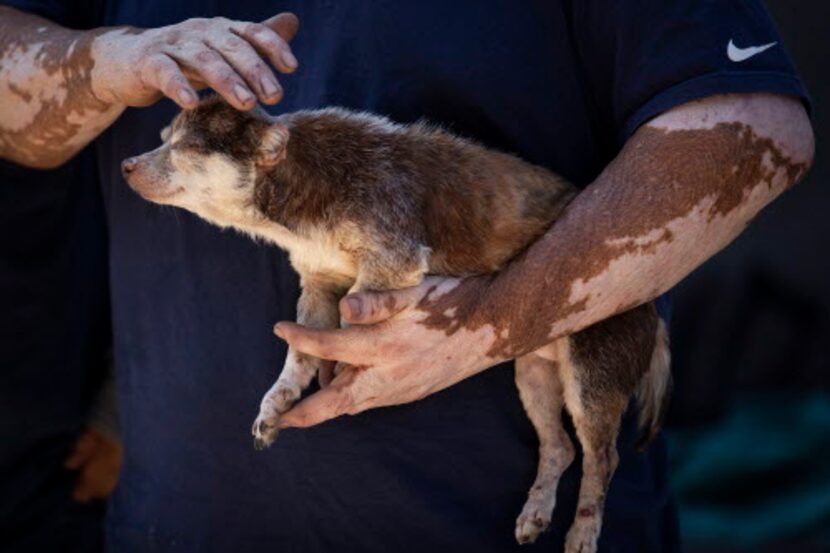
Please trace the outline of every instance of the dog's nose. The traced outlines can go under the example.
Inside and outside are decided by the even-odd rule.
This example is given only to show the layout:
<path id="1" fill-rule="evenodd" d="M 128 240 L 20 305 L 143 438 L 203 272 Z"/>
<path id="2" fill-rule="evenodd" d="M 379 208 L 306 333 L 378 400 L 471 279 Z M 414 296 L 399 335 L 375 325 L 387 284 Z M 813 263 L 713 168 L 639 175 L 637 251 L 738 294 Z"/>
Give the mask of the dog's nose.
<path id="1" fill-rule="evenodd" d="M 132 173 L 135 169 L 138 163 L 137 157 L 132 157 L 123 161 L 121 165 L 122 173 L 125 175 Z"/>

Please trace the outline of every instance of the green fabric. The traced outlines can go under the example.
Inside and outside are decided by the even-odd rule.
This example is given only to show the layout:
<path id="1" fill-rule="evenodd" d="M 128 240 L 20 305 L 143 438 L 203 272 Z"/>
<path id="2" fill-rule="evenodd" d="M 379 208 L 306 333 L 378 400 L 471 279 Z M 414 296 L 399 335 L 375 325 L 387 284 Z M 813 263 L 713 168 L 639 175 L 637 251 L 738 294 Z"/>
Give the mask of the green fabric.
<path id="1" fill-rule="evenodd" d="M 782 395 L 746 396 L 735 402 L 732 410 L 717 423 L 704 427 L 670 433 L 670 453 L 673 483 L 679 506 L 681 530 L 685 540 L 696 543 L 706 542 L 747 547 L 788 539 L 810 536 L 830 540 L 830 395 L 795 397 Z"/>

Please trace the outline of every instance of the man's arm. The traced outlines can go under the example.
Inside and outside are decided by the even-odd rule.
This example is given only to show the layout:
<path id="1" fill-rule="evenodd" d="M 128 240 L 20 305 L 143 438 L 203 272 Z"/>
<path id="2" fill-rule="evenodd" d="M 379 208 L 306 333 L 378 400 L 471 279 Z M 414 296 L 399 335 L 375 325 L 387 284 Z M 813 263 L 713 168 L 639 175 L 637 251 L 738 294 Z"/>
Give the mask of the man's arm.
<path id="1" fill-rule="evenodd" d="M 280 14 L 261 24 L 233 21 L 222 18 L 194 19 L 158 29 L 102 28 L 86 31 L 69 30 L 42 18 L 7 7 L 0 7 L 0 157 L 35 168 L 53 168 L 68 160 L 112 123 L 127 106 L 147 106 L 165 95 L 185 109 L 195 107 L 198 100 L 194 89 L 205 86 L 213 88 L 238 109 L 251 109 L 257 98 L 272 105 L 280 100 L 282 91 L 273 73 L 262 59 L 268 59 L 281 72 L 290 74 L 298 65 L 287 43 L 296 33 L 298 22 L 293 14 Z"/>
<path id="2" fill-rule="evenodd" d="M 324 358 L 341 360 L 360 367 L 344 371 L 329 387 L 303 401 L 283 417 L 284 426 L 307 426 L 341 414 L 411 401 L 444 388 L 501 361 L 514 358 L 613 315 L 657 297 L 734 239 L 763 207 L 805 175 L 813 156 L 813 133 L 803 106 L 793 98 L 764 94 L 717 96 L 682 106 L 661 115 L 637 131 L 606 170 L 572 202 L 565 214 L 546 234 L 499 274 L 467 279 L 430 279 L 419 287 L 395 292 L 367 293 L 345 298 L 340 305 L 345 318 L 359 326 L 333 331 L 310 330 L 291 323 L 279 323 L 275 331 L 297 349 Z"/>
<path id="3" fill-rule="evenodd" d="M 659 116 L 637 131 L 606 170 L 571 204 L 563 218 L 519 260 L 490 282 L 482 302 L 463 323 L 471 327 L 489 323 L 509 331 L 509 338 L 493 342 L 488 355 L 510 359 L 530 351 L 554 337 L 566 335 L 652 299 L 666 291 L 740 234 L 761 209 L 804 176 L 813 159 L 813 135 L 806 112 L 799 101 L 775 95 L 735 95 L 714 97 L 685 105 Z M 442 315 L 450 296 L 430 307 L 426 324 L 439 328 L 452 320 Z"/>

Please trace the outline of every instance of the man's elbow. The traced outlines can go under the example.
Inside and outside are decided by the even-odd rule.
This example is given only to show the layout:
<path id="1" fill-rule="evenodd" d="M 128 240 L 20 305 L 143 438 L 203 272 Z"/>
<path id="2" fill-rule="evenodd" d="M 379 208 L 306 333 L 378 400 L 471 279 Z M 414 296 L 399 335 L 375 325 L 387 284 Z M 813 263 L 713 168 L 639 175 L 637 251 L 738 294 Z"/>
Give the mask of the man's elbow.
<path id="1" fill-rule="evenodd" d="M 800 102 L 792 107 L 792 115 L 785 124 L 780 127 L 772 138 L 779 146 L 783 153 L 789 157 L 792 164 L 804 168 L 790 184 L 791 186 L 802 180 L 813 164 L 815 153 L 815 136 L 811 122 L 804 107 Z"/>
<path id="2" fill-rule="evenodd" d="M 801 181 L 812 166 L 815 153 L 815 138 L 811 122 L 803 103 L 798 99 L 786 96 L 769 94 L 743 96 L 735 109 L 736 121 L 742 125 L 752 139 L 746 143 L 746 148 L 739 154 L 740 158 L 762 154 L 757 160 L 760 164 L 759 168 L 760 182 L 744 182 L 748 175 L 735 175 L 741 186 L 761 184 L 767 184 L 762 189 L 767 192 L 767 202 Z"/>
<path id="3" fill-rule="evenodd" d="M 811 122 L 802 101 L 794 97 L 774 94 L 754 94 L 741 97 L 732 107 L 736 120 L 749 130 L 755 144 L 762 147 L 766 154 L 762 158 L 762 169 L 772 169 L 771 181 L 767 182 L 770 192 L 773 197 L 802 180 L 812 165 L 815 153 L 815 138 Z"/>

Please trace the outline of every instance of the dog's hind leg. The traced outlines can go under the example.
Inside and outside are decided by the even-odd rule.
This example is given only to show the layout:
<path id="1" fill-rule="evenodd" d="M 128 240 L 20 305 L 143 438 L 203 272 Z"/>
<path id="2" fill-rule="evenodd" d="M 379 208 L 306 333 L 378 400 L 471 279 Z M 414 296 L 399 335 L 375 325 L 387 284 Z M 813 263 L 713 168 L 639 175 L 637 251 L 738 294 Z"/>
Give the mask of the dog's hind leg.
<path id="1" fill-rule="evenodd" d="M 558 374 L 560 361 L 541 357 L 535 353 L 530 353 L 516 360 L 516 384 L 526 412 L 536 430 L 539 441 L 539 456 L 537 476 L 521 513 L 516 522 L 515 535 L 520 544 L 533 542 L 549 525 L 556 500 L 557 486 L 562 474 L 574 459 L 574 447 L 562 425 L 563 390 Z M 554 351 L 558 349 L 554 343 L 548 350 Z"/>
<path id="2" fill-rule="evenodd" d="M 569 364 L 563 364 L 560 376 L 564 389 L 565 406 L 571 416 L 583 452 L 581 488 L 575 520 L 566 538 L 565 553 L 592 553 L 596 551 L 601 528 L 607 491 L 619 459 L 616 443 L 622 416 L 644 375 L 648 374 L 654 354 L 658 325 L 657 313 L 653 305 L 646 304 L 591 326 L 571 336 L 568 351 Z"/>
<path id="3" fill-rule="evenodd" d="M 620 419 L 628 403 L 628 398 L 620 395 L 614 399 L 609 398 L 601 404 L 591 404 L 583 406 L 583 413 L 572 417 L 583 452 L 582 470 L 583 471 L 576 517 L 566 537 L 565 553 L 591 553 L 596 551 L 598 538 L 601 530 L 606 494 L 612 477 L 618 463 L 616 440 L 620 424 Z"/>

